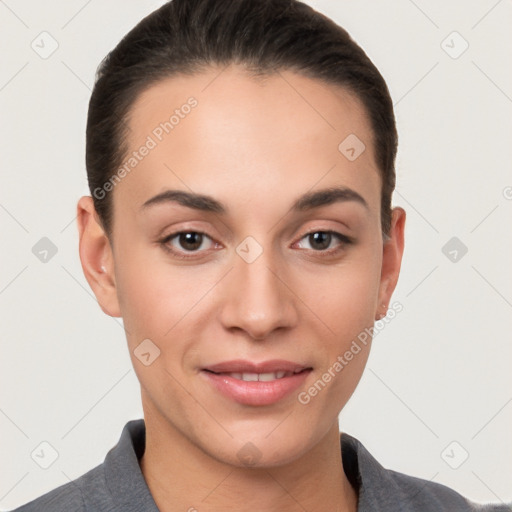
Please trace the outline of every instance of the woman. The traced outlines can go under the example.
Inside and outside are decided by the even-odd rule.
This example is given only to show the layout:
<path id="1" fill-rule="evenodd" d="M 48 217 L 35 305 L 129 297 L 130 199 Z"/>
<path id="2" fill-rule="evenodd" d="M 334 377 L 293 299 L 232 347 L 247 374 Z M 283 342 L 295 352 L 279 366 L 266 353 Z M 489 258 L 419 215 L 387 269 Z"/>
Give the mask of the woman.
<path id="1" fill-rule="evenodd" d="M 92 197 L 82 197 L 78 204 L 81 262 L 87 279 L 104 313 L 123 319 L 132 361 L 140 383 L 144 420 L 129 422 L 103 465 L 17 510 L 174 511 L 373 510 L 470 511 L 478 507 L 448 487 L 384 469 L 357 439 L 339 431 L 338 416 L 358 384 L 368 358 L 374 322 L 386 316 L 399 274 L 404 245 L 405 210 L 391 207 L 397 139 L 392 103 L 385 82 L 376 68 L 343 29 L 305 5 L 292 0 L 172 0 L 140 22 L 102 62 L 90 102 L 87 131 L 87 171 Z M 478 510 L 511 510 L 504 506 L 489 505 Z"/>

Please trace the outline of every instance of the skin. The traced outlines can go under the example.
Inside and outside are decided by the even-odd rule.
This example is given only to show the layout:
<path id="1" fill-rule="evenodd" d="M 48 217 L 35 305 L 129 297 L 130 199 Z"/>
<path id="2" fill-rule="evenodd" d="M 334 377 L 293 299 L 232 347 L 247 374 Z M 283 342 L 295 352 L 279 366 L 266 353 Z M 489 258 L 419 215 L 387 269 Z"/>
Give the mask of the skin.
<path id="1" fill-rule="evenodd" d="M 357 495 L 344 474 L 340 453 L 338 415 L 358 385 L 369 354 L 371 342 L 306 405 L 297 401 L 297 393 L 310 387 L 348 349 L 352 341 L 385 312 L 398 279 L 404 245 L 405 211 L 394 207 L 389 242 L 382 242 L 380 203 L 381 178 L 375 163 L 372 132 L 362 103 L 346 90 L 286 70 L 257 81 L 238 66 L 211 68 L 193 76 L 168 78 L 146 89 L 130 109 L 128 146 L 135 151 L 161 122 L 193 96 L 199 103 L 113 190 L 114 221 L 111 240 L 104 234 L 90 197 L 82 197 L 78 204 L 81 265 L 104 313 L 123 317 L 131 358 L 140 383 L 146 430 L 146 451 L 139 464 L 157 505 L 162 512 L 195 508 L 201 512 L 226 510 L 269 511 L 323 510 L 356 511 Z M 238 405 L 215 390 L 199 372 L 205 365 L 233 359 L 260 361 L 281 358 L 313 367 L 302 388 L 271 406 Z M 168 188 L 210 195 L 227 207 L 227 214 L 198 211 L 170 201 L 141 209 L 144 202 Z M 304 193 L 335 186 L 349 187 L 365 198 L 368 208 L 355 201 L 338 202 L 302 212 L 290 212 L 293 202 Z M 182 230 L 207 233 L 199 250 L 189 251 L 175 238 L 166 245 L 194 257 L 185 261 L 166 251 L 161 239 Z M 306 234 L 331 230 L 353 238 L 353 244 L 342 244 L 334 236 L 327 249 L 339 250 L 329 256 Z M 353 132 L 367 147 L 353 163 L 338 150 L 338 144 Z M 253 263 L 246 263 L 235 250 L 248 235 L 254 238 L 264 251 Z M 147 367 L 133 354 L 138 345 L 148 337 L 160 350 L 160 356 Z M 250 468 L 236 455 L 248 441 L 257 447 L 260 459 Z"/>

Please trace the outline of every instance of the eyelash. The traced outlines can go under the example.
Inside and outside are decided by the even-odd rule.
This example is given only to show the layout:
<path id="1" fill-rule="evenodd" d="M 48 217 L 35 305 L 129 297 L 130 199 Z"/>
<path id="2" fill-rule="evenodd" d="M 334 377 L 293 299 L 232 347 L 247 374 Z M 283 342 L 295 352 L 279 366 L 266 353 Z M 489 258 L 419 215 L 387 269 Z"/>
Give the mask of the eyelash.
<path id="1" fill-rule="evenodd" d="M 332 256 L 345 249 L 345 247 L 354 243 L 354 239 L 345 235 L 332 230 L 321 230 L 317 229 L 305 233 L 299 240 L 299 242 L 313 234 L 320 233 L 329 234 L 338 239 L 339 243 L 336 247 L 324 250 L 304 249 L 306 250 L 322 256 L 320 257 L 327 257 Z M 183 234 L 188 234 L 192 233 L 202 235 L 208 238 L 217 244 L 207 233 L 200 231 L 189 230 L 187 231 L 179 231 L 171 234 L 159 241 L 159 242 L 164 249 L 175 257 L 184 260 L 198 258 L 197 254 L 203 251 L 188 251 L 192 255 L 186 255 L 186 253 L 175 249 L 169 245 L 170 241 Z"/>

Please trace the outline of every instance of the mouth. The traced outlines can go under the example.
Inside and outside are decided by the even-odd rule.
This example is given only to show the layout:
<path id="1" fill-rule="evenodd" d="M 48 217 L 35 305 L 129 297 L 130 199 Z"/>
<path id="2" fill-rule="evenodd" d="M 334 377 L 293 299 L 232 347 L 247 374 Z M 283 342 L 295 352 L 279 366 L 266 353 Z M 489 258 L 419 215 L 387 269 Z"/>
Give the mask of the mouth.
<path id="1" fill-rule="evenodd" d="M 243 381 L 248 382 L 267 382 L 281 379 L 293 376 L 308 370 L 308 368 L 303 368 L 305 369 L 296 370 L 292 372 L 290 371 L 281 370 L 273 372 L 258 373 L 254 372 L 214 372 L 207 369 L 203 370 L 212 373 L 216 375 L 221 375 L 233 378 L 234 379 Z"/>
<path id="2" fill-rule="evenodd" d="M 212 365 L 204 368 L 200 372 L 213 387 L 216 392 L 220 392 L 223 396 L 240 404 L 256 406 L 270 405 L 279 401 L 289 395 L 302 384 L 312 370 L 310 366 L 283 360 L 276 360 L 257 363 L 247 361 L 237 360 Z"/>

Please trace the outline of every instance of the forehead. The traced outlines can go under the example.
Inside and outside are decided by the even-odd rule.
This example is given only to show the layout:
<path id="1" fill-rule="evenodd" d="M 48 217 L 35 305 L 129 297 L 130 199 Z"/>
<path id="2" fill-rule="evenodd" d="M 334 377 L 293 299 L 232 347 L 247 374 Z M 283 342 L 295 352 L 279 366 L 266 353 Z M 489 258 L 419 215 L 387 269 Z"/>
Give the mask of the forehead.
<path id="1" fill-rule="evenodd" d="M 369 139 L 372 135 L 366 110 L 356 94 L 344 88 L 313 79 L 289 70 L 283 70 L 270 74 L 254 76 L 240 66 L 232 65 L 224 68 L 212 67 L 193 75 L 178 75 L 161 80 L 142 91 L 134 102 L 129 113 L 129 123 L 135 137 L 142 131 L 146 133 L 153 127 L 171 118 L 174 113 L 184 106 L 189 98 L 194 97 L 200 107 L 193 110 L 194 117 L 201 117 L 201 125 L 206 128 L 214 124 L 219 132 L 228 132 L 226 121 L 240 129 L 244 125 L 245 131 L 239 135 L 260 133 L 260 138 L 266 133 L 271 139 L 273 126 L 277 129 L 281 127 L 293 128 L 289 134 L 282 133 L 282 139 L 286 135 L 298 137 L 313 137 L 321 132 L 331 132 L 335 139 L 350 130 L 359 133 L 362 138 Z"/>
<path id="2" fill-rule="evenodd" d="M 379 197 L 380 179 L 374 156 L 373 135 L 364 106 L 355 95 L 341 88 L 289 71 L 281 71 L 256 79 L 240 67 L 230 66 L 226 68 L 211 68 L 195 75 L 180 75 L 162 80 L 143 91 L 134 103 L 129 113 L 128 157 L 144 146 L 150 147 L 143 158 L 139 158 L 129 175 L 116 190 L 114 197 L 121 193 L 128 196 L 131 203 L 140 205 L 151 195 L 171 186 L 219 196 L 230 196 L 229 186 L 236 187 L 241 203 L 248 198 L 243 192 L 269 195 L 269 190 L 279 189 L 282 195 L 290 194 L 295 196 L 315 186 L 343 185 L 352 187 L 367 195 L 369 202 Z"/>

